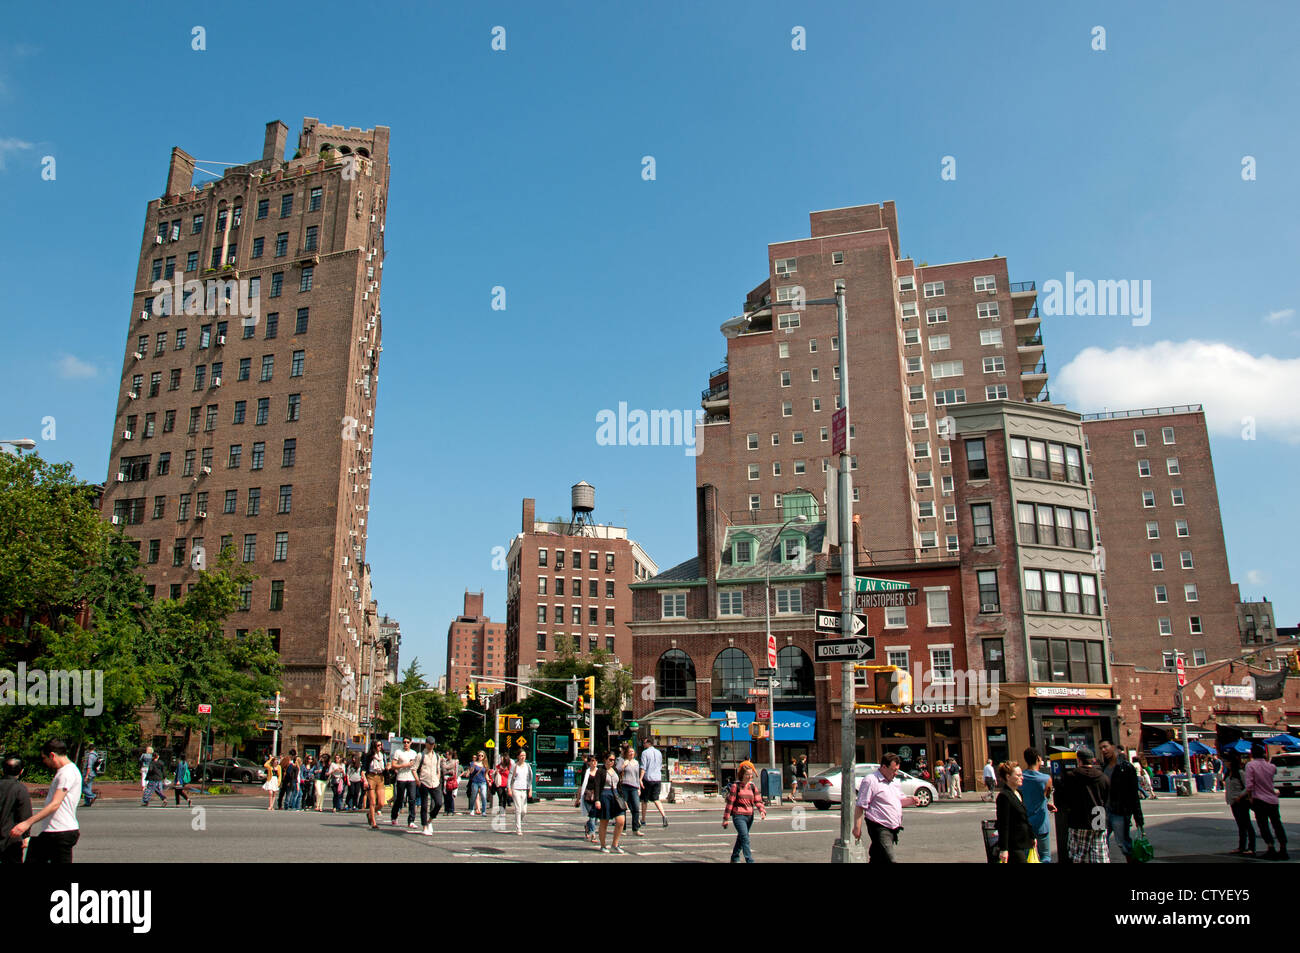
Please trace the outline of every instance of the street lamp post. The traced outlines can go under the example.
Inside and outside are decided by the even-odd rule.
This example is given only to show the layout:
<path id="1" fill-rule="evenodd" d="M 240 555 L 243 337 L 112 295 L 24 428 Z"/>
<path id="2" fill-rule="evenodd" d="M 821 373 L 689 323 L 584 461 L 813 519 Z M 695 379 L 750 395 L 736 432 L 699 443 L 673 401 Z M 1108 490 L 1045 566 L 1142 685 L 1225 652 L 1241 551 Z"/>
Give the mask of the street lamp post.
<path id="1" fill-rule="evenodd" d="M 36 441 L 30 438 L 24 438 L 13 440 L 0 440 L 0 445 L 9 445 L 15 448 L 17 455 L 21 456 L 22 450 L 34 450 L 36 446 Z"/>
<path id="2" fill-rule="evenodd" d="M 807 515 L 798 514 L 785 522 L 778 531 L 775 541 L 765 560 L 765 631 L 766 637 L 765 644 L 770 645 L 772 636 L 770 603 L 771 599 L 770 568 L 772 554 L 777 551 L 778 547 L 783 547 L 782 534 L 787 527 L 794 523 L 803 523 L 807 521 Z M 775 755 L 775 708 L 774 704 L 775 692 L 769 677 L 768 711 L 769 715 L 769 735 L 768 739 L 769 771 L 774 773 L 778 770 Z"/>

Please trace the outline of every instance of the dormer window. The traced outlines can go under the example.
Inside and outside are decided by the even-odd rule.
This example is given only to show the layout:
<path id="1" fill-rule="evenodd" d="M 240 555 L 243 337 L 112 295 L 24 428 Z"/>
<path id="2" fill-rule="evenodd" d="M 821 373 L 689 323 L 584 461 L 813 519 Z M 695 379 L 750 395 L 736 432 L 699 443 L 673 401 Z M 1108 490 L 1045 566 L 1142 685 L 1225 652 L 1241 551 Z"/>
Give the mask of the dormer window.
<path id="1" fill-rule="evenodd" d="M 732 545 L 732 564 L 736 566 L 749 565 L 754 564 L 755 539 L 747 535 L 741 535 L 733 538 Z"/>

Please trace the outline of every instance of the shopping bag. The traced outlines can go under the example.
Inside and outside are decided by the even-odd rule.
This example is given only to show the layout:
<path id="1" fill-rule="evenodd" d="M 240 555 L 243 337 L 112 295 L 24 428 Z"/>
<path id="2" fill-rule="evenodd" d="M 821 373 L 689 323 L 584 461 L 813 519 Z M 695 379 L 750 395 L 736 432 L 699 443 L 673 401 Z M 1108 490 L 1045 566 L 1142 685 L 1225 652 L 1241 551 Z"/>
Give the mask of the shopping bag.
<path id="1" fill-rule="evenodd" d="M 1146 836 L 1144 828 L 1139 828 L 1137 836 L 1133 838 L 1131 852 L 1134 860 L 1140 863 L 1145 863 L 1151 861 L 1154 857 L 1154 849 L 1149 840 Z"/>
<path id="2" fill-rule="evenodd" d="M 1036 864 L 1041 862 L 1036 846 L 1029 849 L 1026 861 L 1027 863 Z"/>
<path id="3" fill-rule="evenodd" d="M 394 798 L 394 785 L 389 784 L 384 787 L 384 795 L 385 801 L 392 801 Z"/>

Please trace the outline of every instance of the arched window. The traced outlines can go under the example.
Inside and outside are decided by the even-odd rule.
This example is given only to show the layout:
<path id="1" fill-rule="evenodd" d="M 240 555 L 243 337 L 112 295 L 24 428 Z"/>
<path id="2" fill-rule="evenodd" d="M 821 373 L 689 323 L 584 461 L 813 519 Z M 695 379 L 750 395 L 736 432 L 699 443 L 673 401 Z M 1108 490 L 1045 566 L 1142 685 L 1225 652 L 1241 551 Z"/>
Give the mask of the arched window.
<path id="1" fill-rule="evenodd" d="M 339 147 L 339 151 L 341 155 L 348 155 L 352 153 L 352 149 L 348 146 L 344 145 Z"/>
<path id="2" fill-rule="evenodd" d="M 696 693 L 696 676 L 693 661 L 683 650 L 671 649 L 662 654 L 657 665 L 657 683 L 656 702 L 672 702 L 674 707 L 688 707 L 694 704 Z"/>
<path id="3" fill-rule="evenodd" d="M 718 655 L 714 664 L 712 678 L 712 693 L 714 698 L 738 701 L 748 701 L 748 689 L 753 686 L 754 670 L 751 660 L 742 650 L 735 648 L 727 648 Z"/>
<path id="4" fill-rule="evenodd" d="M 356 151 L 357 155 L 369 158 L 370 154 L 367 148 L 363 147 L 359 147 Z"/>
<path id="5" fill-rule="evenodd" d="M 774 694 L 778 697 L 812 697 L 814 693 L 814 670 L 811 661 L 805 652 L 797 646 L 787 646 L 778 652 L 778 679 L 780 683 Z"/>

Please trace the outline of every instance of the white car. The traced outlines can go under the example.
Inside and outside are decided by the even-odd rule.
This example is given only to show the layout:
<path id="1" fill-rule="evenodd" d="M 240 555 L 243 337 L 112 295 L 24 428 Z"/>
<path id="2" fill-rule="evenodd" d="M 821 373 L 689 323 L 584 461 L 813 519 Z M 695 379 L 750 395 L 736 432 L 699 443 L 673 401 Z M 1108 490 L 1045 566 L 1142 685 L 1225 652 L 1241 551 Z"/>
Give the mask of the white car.
<path id="1" fill-rule="evenodd" d="M 1274 782 L 1275 788 L 1280 795 L 1289 796 L 1300 792 L 1300 753 L 1284 753 L 1274 755 L 1270 762 L 1276 767 Z"/>
<path id="2" fill-rule="evenodd" d="M 829 810 L 832 805 L 840 803 L 841 797 L 840 793 L 842 768 L 832 768 L 810 779 L 803 793 L 803 800 L 813 802 L 818 809 Z M 938 797 L 937 789 L 928 782 L 900 770 L 895 775 L 901 784 L 903 796 L 916 796 L 921 807 L 926 807 Z M 855 764 L 855 792 L 865 777 L 879 768 L 879 763 Z"/>

